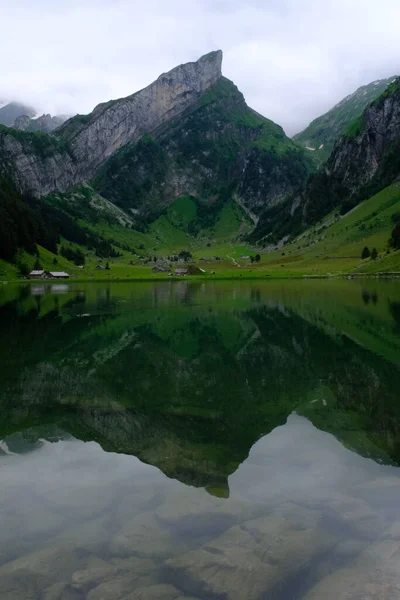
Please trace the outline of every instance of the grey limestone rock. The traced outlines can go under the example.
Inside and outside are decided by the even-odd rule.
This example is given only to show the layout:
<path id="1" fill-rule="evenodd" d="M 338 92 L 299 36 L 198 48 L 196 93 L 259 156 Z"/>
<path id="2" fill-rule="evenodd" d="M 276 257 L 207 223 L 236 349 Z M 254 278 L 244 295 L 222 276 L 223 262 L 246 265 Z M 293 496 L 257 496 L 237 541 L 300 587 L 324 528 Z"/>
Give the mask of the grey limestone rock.
<path id="1" fill-rule="evenodd" d="M 100 167 L 120 148 L 128 143 L 135 142 L 145 133 L 151 133 L 192 106 L 221 76 L 222 51 L 215 51 L 204 56 L 197 61 L 181 65 L 162 75 L 148 87 L 126 98 L 98 105 L 90 115 L 74 117 L 61 126 L 47 142 L 49 152 L 44 148 L 38 149 L 34 142 L 16 135 L 12 130 L 0 132 L 0 173 L 11 169 L 20 191 L 40 197 L 55 191 L 64 192 L 73 185 L 92 178 Z"/>

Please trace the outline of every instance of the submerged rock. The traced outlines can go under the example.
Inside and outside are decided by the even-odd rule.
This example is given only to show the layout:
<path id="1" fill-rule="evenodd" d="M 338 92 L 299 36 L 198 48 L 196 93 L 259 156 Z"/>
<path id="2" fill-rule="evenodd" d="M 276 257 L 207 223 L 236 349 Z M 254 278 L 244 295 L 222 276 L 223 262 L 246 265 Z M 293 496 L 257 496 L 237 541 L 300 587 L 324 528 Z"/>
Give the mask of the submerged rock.
<path id="1" fill-rule="evenodd" d="M 174 536 L 172 532 L 166 528 L 151 514 L 144 514 L 133 518 L 125 524 L 113 538 L 110 545 L 111 554 L 123 557 L 136 556 L 155 558 L 168 558 L 186 550 L 186 546 Z"/>
<path id="2" fill-rule="evenodd" d="M 358 558 L 345 568 L 339 569 L 314 586 L 305 597 L 304 600 L 392 600 L 397 600 L 400 596 L 400 542 L 390 540 L 374 543 L 360 554 Z"/>
<path id="3" fill-rule="evenodd" d="M 73 589 L 69 584 L 60 583 L 56 583 L 45 590 L 43 594 L 43 600 L 82 600 L 82 595 L 78 591 Z"/>
<path id="4" fill-rule="evenodd" d="M 122 599 L 125 600 L 177 600 L 180 595 L 180 593 L 176 588 L 171 585 L 167 584 L 156 584 L 137 589 L 132 593 Z"/>
<path id="5" fill-rule="evenodd" d="M 213 497 L 205 493 L 189 489 L 182 493 L 168 496 L 166 500 L 156 511 L 156 517 L 165 525 L 171 528 L 179 535 L 187 535 L 193 537 L 208 537 L 213 538 L 234 525 L 258 516 L 255 508 L 248 503 L 239 501 L 229 500 Z"/>
<path id="6" fill-rule="evenodd" d="M 24 570 L 6 573 L 3 571 L 0 576 L 0 598 L 3 600 L 37 600 L 42 589 L 50 585 L 45 576 Z"/>
<path id="7" fill-rule="evenodd" d="M 335 495 L 324 507 L 328 516 L 336 520 L 338 527 L 347 529 L 360 536 L 375 539 L 385 527 L 385 521 L 382 515 L 372 510 L 368 504 L 363 499 L 341 495 Z"/>
<path id="8" fill-rule="evenodd" d="M 3 565 L 0 569 L 0 580 L 10 574 L 21 573 L 21 579 L 26 579 L 24 574 L 30 573 L 36 576 L 42 576 L 49 579 L 49 582 L 67 581 L 71 573 L 81 568 L 85 564 L 85 560 L 73 545 L 65 544 L 47 548 L 26 555 Z"/>
<path id="9" fill-rule="evenodd" d="M 129 596 L 136 587 L 141 585 L 140 580 L 136 580 L 131 576 L 114 577 L 110 580 L 101 584 L 89 591 L 86 597 L 89 600 L 122 600 Z"/>
<path id="10" fill-rule="evenodd" d="M 271 516 L 255 519 L 231 528 L 218 538 L 196 550 L 185 554 L 175 559 L 168 560 L 166 564 L 166 575 L 174 584 L 188 592 L 204 597 L 208 596 L 230 600 L 257 600 L 265 594 L 274 592 L 289 583 L 292 578 L 303 570 L 309 568 L 314 560 L 318 559 L 334 545 L 336 538 L 316 528 L 300 528 L 280 513 L 276 513 Z"/>

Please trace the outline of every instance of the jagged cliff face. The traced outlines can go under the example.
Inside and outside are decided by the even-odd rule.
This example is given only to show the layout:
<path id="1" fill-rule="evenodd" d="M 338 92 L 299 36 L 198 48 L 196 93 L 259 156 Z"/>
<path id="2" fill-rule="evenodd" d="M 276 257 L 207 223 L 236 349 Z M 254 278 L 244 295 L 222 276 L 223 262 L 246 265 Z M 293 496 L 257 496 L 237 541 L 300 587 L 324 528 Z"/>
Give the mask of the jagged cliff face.
<path id="1" fill-rule="evenodd" d="M 179 66 L 168 73 L 162 75 L 152 84 L 146 88 L 127 98 L 99 105 L 90 115 L 74 117 L 58 130 L 54 143 L 41 139 L 42 145 L 38 152 L 38 141 L 9 130 L 0 130 L 0 171 L 10 170 L 20 190 L 40 196 L 56 191 L 64 191 L 76 183 L 92 178 L 105 161 L 124 145 L 138 140 L 143 134 L 152 132 L 196 103 L 199 99 L 221 76 L 222 51 L 217 51 L 202 57 L 199 61 Z"/>
<path id="2" fill-rule="evenodd" d="M 336 145 L 328 161 L 313 178 L 302 196 L 299 208 L 302 212 L 302 218 L 305 225 L 314 222 L 338 206 L 343 205 L 343 212 L 397 180 L 400 174 L 400 78 L 392 83 L 383 94 L 366 108 L 361 117 L 352 124 Z"/>
<path id="3" fill-rule="evenodd" d="M 0 173 L 10 174 L 20 192 L 30 194 L 38 197 L 49 194 L 55 190 L 66 190 L 76 182 L 76 161 L 71 153 L 63 146 L 45 138 L 34 139 L 34 134 L 26 134 L 22 137 L 17 130 L 0 130 Z"/>
<path id="4" fill-rule="evenodd" d="M 0 172 L 10 172 L 20 191 L 39 197 L 56 192 L 66 192 L 77 184 L 90 180 L 101 195 L 140 221 L 148 222 L 181 195 L 190 195 L 199 199 L 202 216 L 193 229 L 211 226 L 207 214 L 218 214 L 225 202 L 234 198 L 255 224 L 264 207 L 278 206 L 290 195 L 304 185 L 311 170 L 311 163 L 303 149 L 287 137 L 281 127 L 250 109 L 236 86 L 221 75 L 222 51 L 216 51 L 206 55 L 196 62 L 182 65 L 159 77 L 153 84 L 129 97 L 99 105 L 90 115 L 79 115 L 67 121 L 52 134 L 47 136 L 29 132 L 31 125 L 21 120 L 20 127 L 28 127 L 27 133 L 4 128 L 0 130 Z"/>
<path id="5" fill-rule="evenodd" d="M 222 77 L 204 94 L 196 105 L 149 136 L 142 138 L 139 143 L 126 146 L 108 161 L 94 182 L 97 191 L 128 212 L 132 210 L 145 217 L 161 209 L 177 197 L 188 194 L 197 197 L 211 210 L 233 196 L 254 222 L 264 206 L 278 204 L 305 182 L 309 172 L 309 164 L 303 150 L 297 147 L 284 133 L 281 127 L 259 115 L 247 106 L 243 96 L 232 82 Z"/>
<path id="6" fill-rule="evenodd" d="M 69 121 L 58 131 L 58 137 L 70 142 L 78 164 L 77 179 L 92 178 L 100 166 L 121 147 L 136 141 L 145 133 L 151 133 L 196 103 L 202 94 L 210 88 L 221 76 L 222 52 L 217 51 L 206 55 L 196 62 L 179 66 L 168 73 L 162 75 L 151 85 L 127 98 L 99 105 L 90 116 L 86 123 L 79 123 L 79 117 Z"/>
<path id="7" fill-rule="evenodd" d="M 360 118 L 354 121 L 337 143 L 327 162 L 311 178 L 302 191 L 285 200 L 282 206 L 266 205 L 261 213 L 257 226 L 251 235 L 251 241 L 275 244 L 295 236 L 310 225 L 315 223 L 335 209 L 339 207 L 343 214 L 364 200 L 369 198 L 400 178 L 400 78 L 397 78 L 381 96 L 376 99 L 365 109 Z"/>
<path id="8" fill-rule="evenodd" d="M 293 137 L 297 141 L 311 153 L 313 159 L 319 164 L 327 160 L 336 142 L 354 120 L 359 118 L 366 107 L 383 93 L 390 83 L 392 83 L 395 77 L 379 80 L 359 88 L 353 93 L 342 100 L 325 114 L 312 121 L 308 127 Z"/>
<path id="9" fill-rule="evenodd" d="M 351 194 L 373 178 L 378 169 L 384 155 L 400 137 L 400 78 L 394 85 L 392 91 L 367 108 L 360 121 L 353 126 L 355 130 L 349 132 L 341 143 L 337 145 L 327 166 L 327 172 L 340 176 L 345 187 Z"/>

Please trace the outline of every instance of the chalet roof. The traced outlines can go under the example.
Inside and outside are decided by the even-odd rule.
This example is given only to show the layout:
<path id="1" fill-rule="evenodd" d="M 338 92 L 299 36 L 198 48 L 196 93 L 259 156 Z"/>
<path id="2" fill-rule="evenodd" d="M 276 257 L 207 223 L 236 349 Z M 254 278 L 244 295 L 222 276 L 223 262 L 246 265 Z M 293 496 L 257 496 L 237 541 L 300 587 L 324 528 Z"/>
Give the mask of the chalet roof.
<path id="1" fill-rule="evenodd" d="M 50 272 L 50 275 L 54 277 L 69 277 L 69 274 L 65 272 Z"/>
<path id="2" fill-rule="evenodd" d="M 184 268 L 177 268 L 176 270 L 175 268 L 175 273 L 178 274 L 186 274 L 188 271 L 188 269 Z"/>
<path id="3" fill-rule="evenodd" d="M 34 270 L 30 272 L 30 275 L 35 276 L 39 276 L 44 274 L 46 272 L 43 270 Z"/>

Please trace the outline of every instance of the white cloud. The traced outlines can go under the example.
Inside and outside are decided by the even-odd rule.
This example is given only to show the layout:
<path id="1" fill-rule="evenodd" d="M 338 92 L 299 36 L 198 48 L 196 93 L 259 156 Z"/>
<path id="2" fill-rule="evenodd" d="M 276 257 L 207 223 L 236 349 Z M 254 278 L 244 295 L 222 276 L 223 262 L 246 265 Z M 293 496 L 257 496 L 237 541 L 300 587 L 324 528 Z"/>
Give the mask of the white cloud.
<path id="1" fill-rule="evenodd" d="M 144 3 L 133 0 L 60 0 L 56 2 L 47 0 L 2 0 L 0 14 L 2 25 L 0 98 L 13 98 L 27 102 L 52 113 L 87 112 L 100 102 L 130 94 L 150 83 L 161 73 L 182 62 L 196 59 L 203 53 L 219 48 L 224 50 L 224 74 L 236 83 L 252 107 L 282 125 L 289 134 L 294 133 L 357 87 L 374 79 L 392 75 L 400 71 L 400 39 L 397 32 L 400 19 L 400 3 L 396 0 L 337 0 L 328 3 L 317 0 L 249 0 L 245 3 L 237 0 L 148 0 Z"/>

